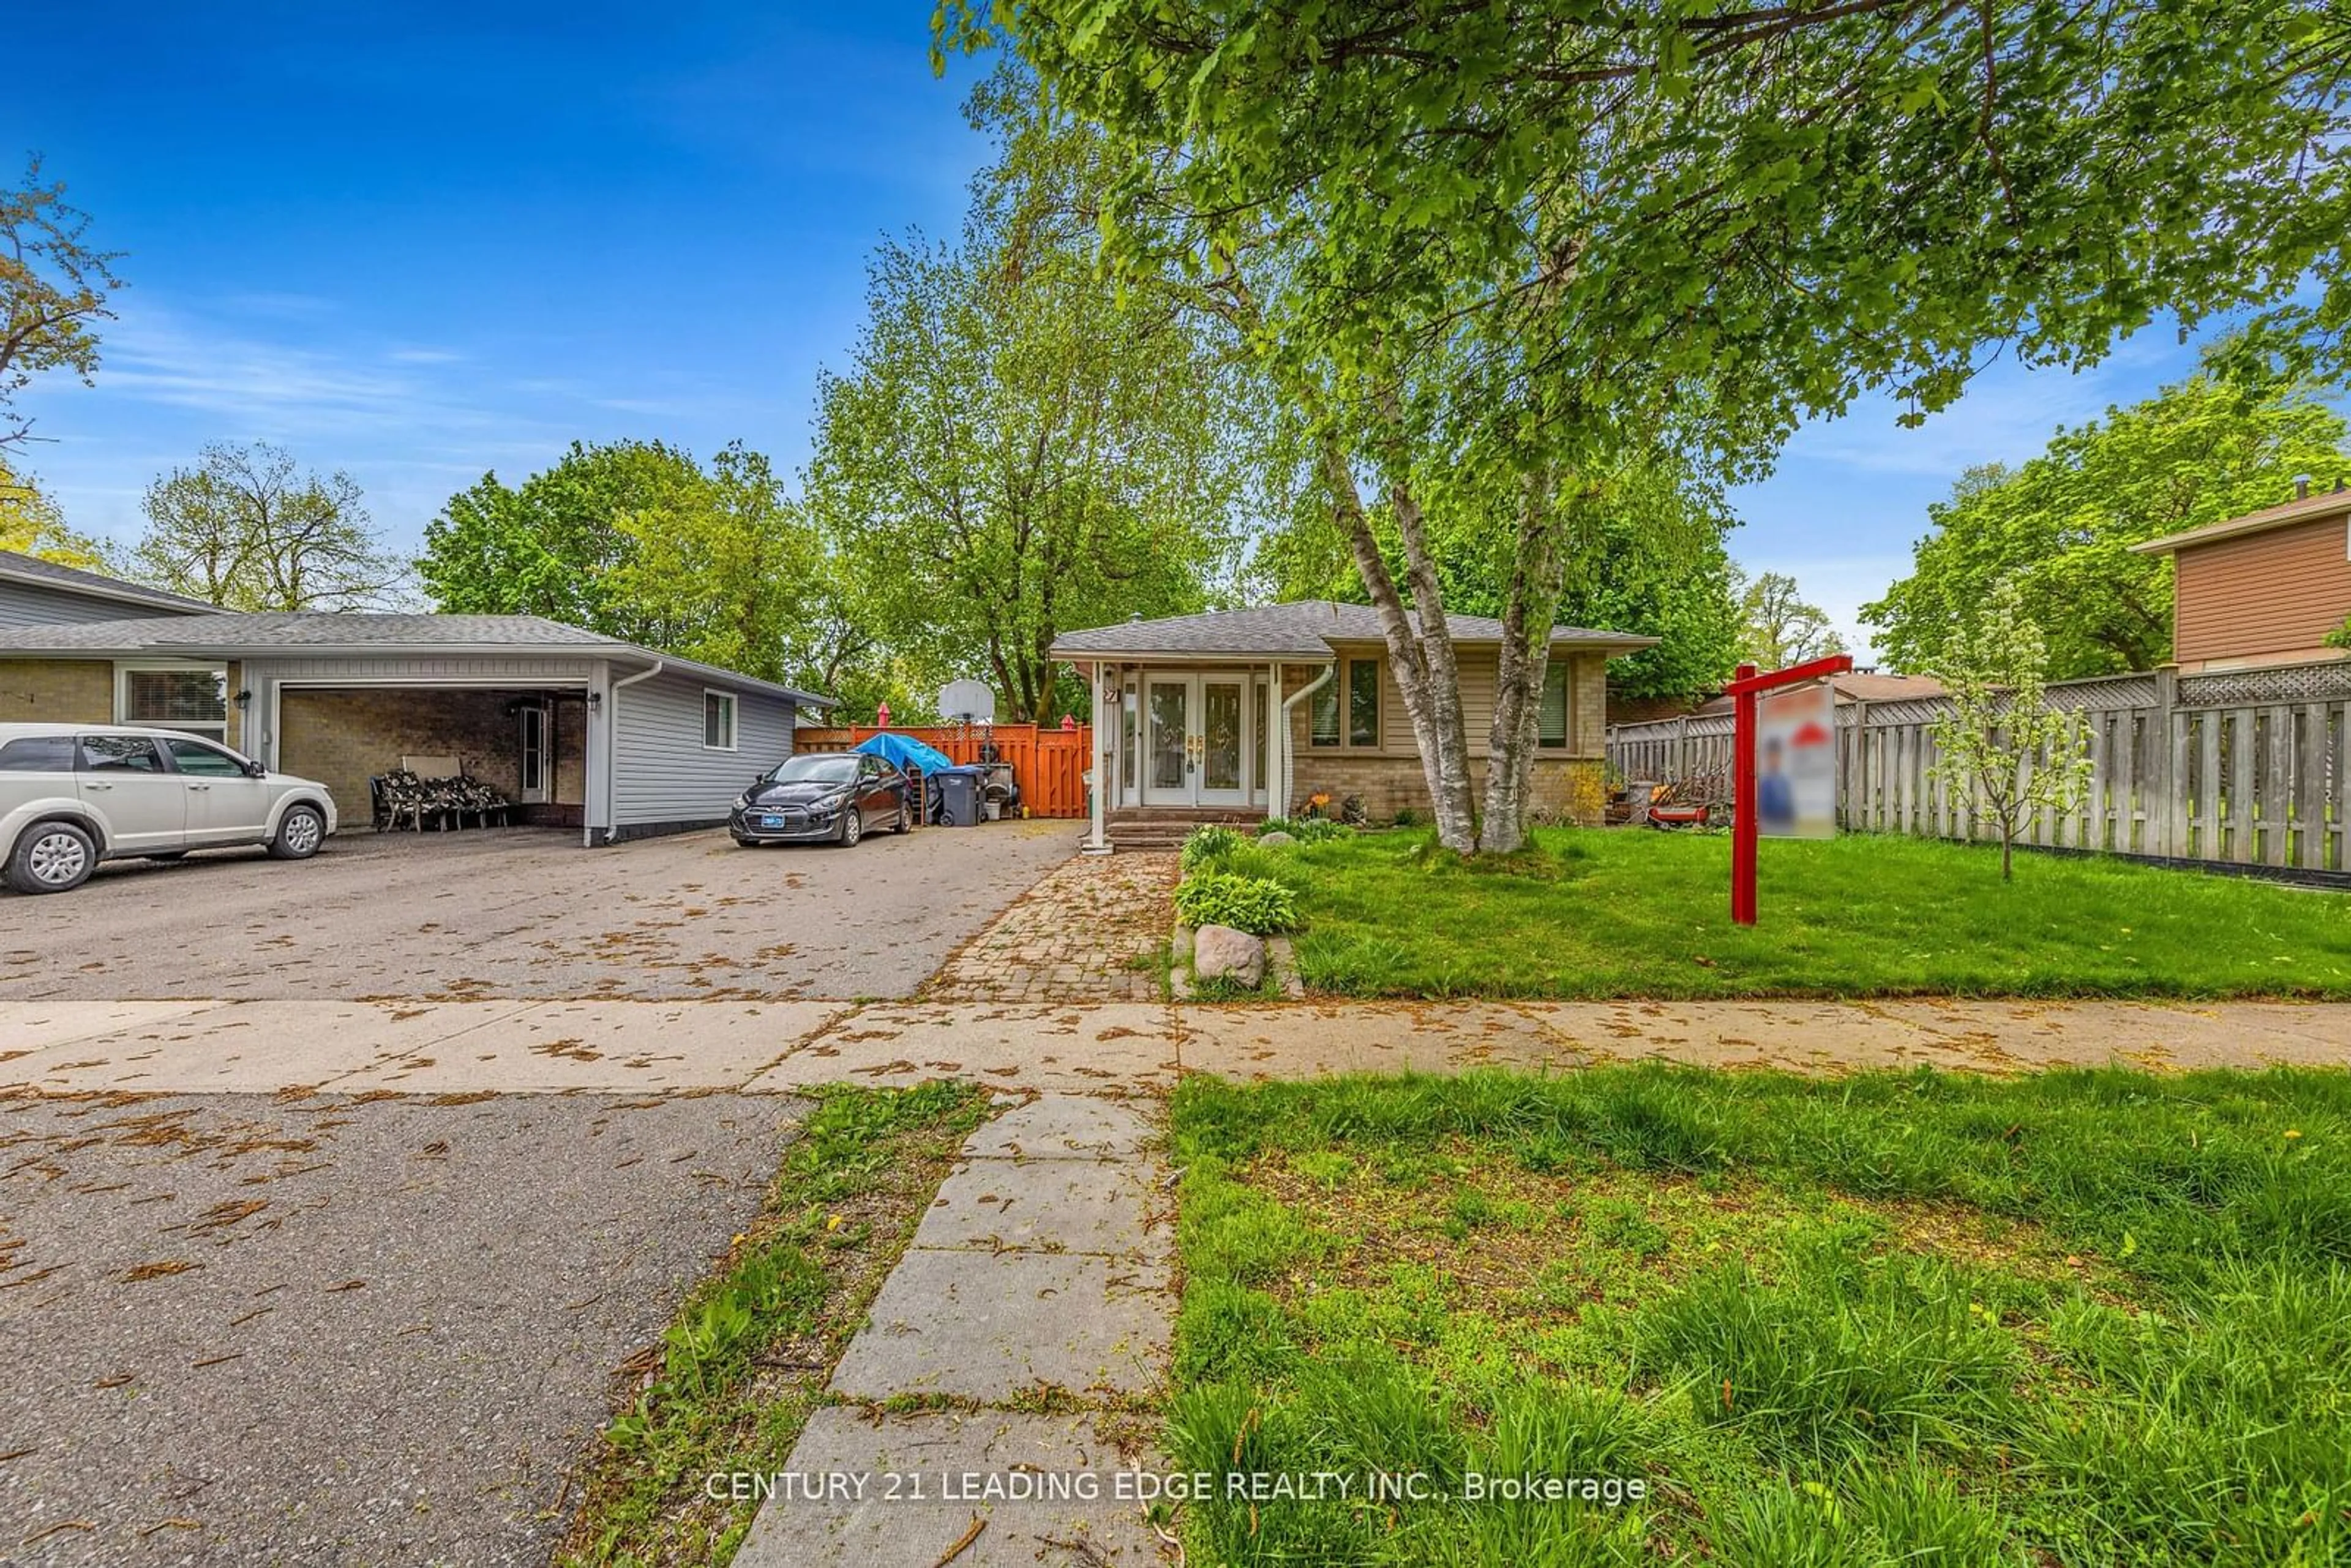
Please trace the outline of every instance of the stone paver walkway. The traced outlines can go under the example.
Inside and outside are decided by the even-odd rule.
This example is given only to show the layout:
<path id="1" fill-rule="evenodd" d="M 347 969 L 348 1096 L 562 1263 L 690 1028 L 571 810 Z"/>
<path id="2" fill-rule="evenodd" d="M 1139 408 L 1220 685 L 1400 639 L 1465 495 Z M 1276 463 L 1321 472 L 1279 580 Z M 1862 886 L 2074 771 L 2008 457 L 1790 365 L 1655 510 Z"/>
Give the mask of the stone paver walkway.
<path id="1" fill-rule="evenodd" d="M 1159 1543 L 1124 1478 L 1149 1465 L 1149 1455 L 1121 1452 L 1118 1416 L 1160 1390 L 1173 1308 L 1171 1237 L 1155 1129 L 1133 1103 L 1059 1093 L 1040 1097 L 999 1117 L 971 1138 L 831 1380 L 837 1403 L 813 1414 L 784 1470 L 800 1490 L 772 1493 L 735 1561 L 742 1568 L 924 1568 L 1049 1563 L 1137 1565 L 1159 1561 Z M 883 1410 L 915 1400 L 945 1407 Z"/>
<path id="2" fill-rule="evenodd" d="M 1177 856 L 1171 852 L 1131 852 L 1110 856 L 1076 856 L 1043 878 L 986 928 L 950 956 L 921 992 L 925 999 L 948 1001 L 1152 1000 L 1160 995 L 1158 966 L 1136 962 L 1140 956 L 1164 951 L 1173 925 L 1172 892 L 1177 877 Z"/>
<path id="3" fill-rule="evenodd" d="M 1485 1065 L 1554 1070 L 1643 1058 L 1814 1071 L 1925 1065 L 1979 1072 L 2111 1063 L 2179 1070 L 2213 1066 L 2351 1065 L 2351 1004 L 2173 1004 L 1932 1000 L 1883 1002 L 1102 1004 L 726 1002 L 0 1002 L 0 1084 L 49 1092 L 273 1092 L 292 1088 L 357 1093 L 791 1092 L 826 1082 L 909 1084 L 942 1075 L 968 1077 L 1001 1089 L 1082 1093 L 1164 1090 L 1187 1071 L 1246 1079 L 1305 1077 L 1348 1071 L 1455 1071 Z"/>

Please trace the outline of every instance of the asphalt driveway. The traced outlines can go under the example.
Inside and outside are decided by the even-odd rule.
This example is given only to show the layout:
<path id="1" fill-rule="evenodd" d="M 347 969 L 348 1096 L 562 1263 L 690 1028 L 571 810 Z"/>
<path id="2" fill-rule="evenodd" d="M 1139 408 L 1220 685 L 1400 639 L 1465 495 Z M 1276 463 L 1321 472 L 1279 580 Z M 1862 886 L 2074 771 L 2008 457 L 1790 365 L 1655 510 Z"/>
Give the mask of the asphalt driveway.
<path id="1" fill-rule="evenodd" d="M 0 1330 L 14 1350 L 0 1403 L 0 1561 L 33 1564 L 541 1564 L 565 1524 L 567 1476 L 608 1411 L 614 1371 L 657 1337 L 683 1292 L 756 1211 L 802 1105 L 781 1096 L 711 1095 L 653 1100 L 580 1095 L 416 1098 L 215 1096 L 0 1099 Z"/>
<path id="2" fill-rule="evenodd" d="M 0 894 L 0 999 L 708 998 L 749 999 L 896 998 L 911 995 L 953 950 L 1074 850 L 1077 824 L 1040 821 L 872 837 L 857 847 L 738 849 L 718 830 L 583 850 L 574 834 L 525 829 L 354 836 L 333 839 L 316 860 L 289 865 L 247 852 L 200 854 L 172 865 L 138 862 L 106 866 L 84 887 L 61 896 Z"/>

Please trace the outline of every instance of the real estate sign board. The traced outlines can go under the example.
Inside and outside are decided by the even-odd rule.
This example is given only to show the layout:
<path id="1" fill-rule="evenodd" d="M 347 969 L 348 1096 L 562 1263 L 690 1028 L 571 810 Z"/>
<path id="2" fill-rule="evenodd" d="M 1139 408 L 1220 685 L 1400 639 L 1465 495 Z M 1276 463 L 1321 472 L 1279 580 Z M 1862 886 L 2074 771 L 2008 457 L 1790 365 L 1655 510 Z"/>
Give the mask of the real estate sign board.
<path id="1" fill-rule="evenodd" d="M 1762 695 L 1757 714 L 1757 822 L 1762 835 L 1802 838 L 1827 838 L 1834 835 L 1837 779 L 1834 692 L 1827 681 L 1817 681 Z"/>

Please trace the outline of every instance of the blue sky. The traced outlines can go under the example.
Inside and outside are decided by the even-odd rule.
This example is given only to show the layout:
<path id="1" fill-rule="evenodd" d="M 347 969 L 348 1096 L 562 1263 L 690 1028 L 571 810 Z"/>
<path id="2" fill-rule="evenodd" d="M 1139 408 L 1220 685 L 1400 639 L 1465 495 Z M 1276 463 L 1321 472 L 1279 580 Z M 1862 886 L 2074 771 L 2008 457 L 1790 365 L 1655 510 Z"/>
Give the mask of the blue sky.
<path id="1" fill-rule="evenodd" d="M 211 440 L 273 440 L 309 465 L 350 471 L 381 527 L 407 548 L 446 497 L 492 468 L 513 480 L 549 464 L 570 440 L 660 436 L 705 455 L 738 436 L 795 470 L 805 460 L 818 370 L 842 365 L 862 317 L 865 258 L 879 237 L 912 227 L 949 234 L 985 148 L 958 111 L 970 66 L 937 79 L 928 63 L 929 0 L 830 7 L 665 5 L 116 6 L 106 47 L 54 52 L 0 99 L 0 158 L 42 152 L 128 279 L 95 389 L 52 377 L 23 400 L 44 438 L 29 463 L 83 530 L 133 538 L 144 486 Z M 1733 554 L 1752 570 L 1788 570 L 1850 632 L 1855 609 L 1905 569 L 1928 507 L 1970 463 L 2030 456 L 2058 423 L 2077 423 L 2186 371 L 2194 353 L 2157 330 L 2082 377 L 1993 366 L 1954 411 L 1903 432 L 1881 403 L 1799 433 L 1772 478 L 1738 490 Z M 68 29 L 65 5 L 36 0 L 26 33 Z"/>

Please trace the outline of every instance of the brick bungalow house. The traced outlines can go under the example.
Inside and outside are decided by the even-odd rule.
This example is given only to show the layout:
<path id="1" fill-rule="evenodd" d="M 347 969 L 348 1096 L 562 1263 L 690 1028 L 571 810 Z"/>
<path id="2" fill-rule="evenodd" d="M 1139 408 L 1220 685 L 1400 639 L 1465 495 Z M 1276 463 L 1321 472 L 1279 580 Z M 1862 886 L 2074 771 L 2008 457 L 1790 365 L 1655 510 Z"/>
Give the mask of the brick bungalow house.
<path id="1" fill-rule="evenodd" d="M 1161 838 L 1171 821 L 1295 813 L 1312 793 L 1360 797 L 1374 819 L 1430 807 L 1416 742 L 1391 672 L 1376 612 L 1366 605 L 1312 601 L 1131 622 L 1061 634 L 1050 653 L 1079 667 L 1092 691 L 1097 745 L 1092 843 Z M 1605 661 L 1653 645 L 1656 638 L 1557 625 L 1552 629 L 1532 796 L 1537 812 L 1566 816 L 1598 806 L 1606 722 Z M 1447 621 L 1460 665 L 1473 777 L 1482 783 L 1502 627 L 1493 619 L 1454 614 Z"/>
<path id="2" fill-rule="evenodd" d="M 580 831 L 593 844 L 720 822 L 749 779 L 790 754 L 798 711 L 830 700 L 536 617 L 375 613 L 240 613 L 13 552 L 0 551 L 0 722 L 122 723 L 181 728 L 216 738 L 274 768 L 328 783 L 347 830 L 370 824 L 370 780 L 413 755 L 449 758 L 519 804 L 523 820 Z"/>
<path id="3" fill-rule="evenodd" d="M 2227 520 L 2130 546 L 2137 553 L 2172 555 L 2175 564 L 2173 663 L 2180 673 L 2190 674 L 2343 659 L 2345 652 L 2325 646 L 2325 638 L 2351 617 L 2351 490 L 2338 488 Z"/>

